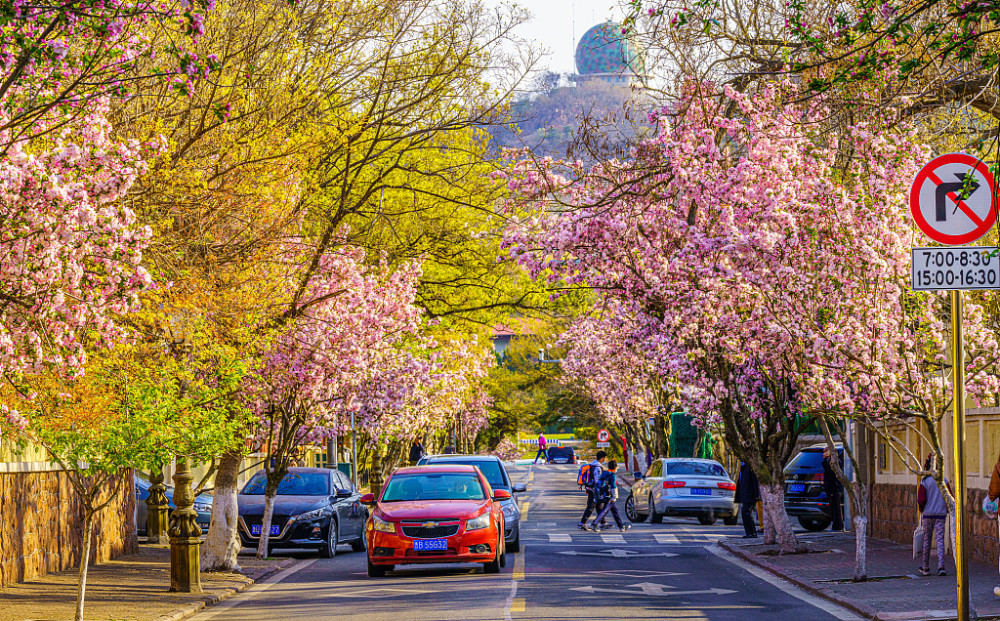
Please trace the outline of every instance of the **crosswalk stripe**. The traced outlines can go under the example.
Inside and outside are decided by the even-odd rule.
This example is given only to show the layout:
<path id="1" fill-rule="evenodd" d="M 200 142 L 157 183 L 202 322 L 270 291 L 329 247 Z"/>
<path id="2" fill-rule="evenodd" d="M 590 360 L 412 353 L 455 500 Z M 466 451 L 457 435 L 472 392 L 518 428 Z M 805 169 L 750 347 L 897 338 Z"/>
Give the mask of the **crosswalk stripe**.
<path id="1" fill-rule="evenodd" d="M 663 544 L 680 544 L 680 542 L 676 535 L 670 534 L 664 534 L 654 534 L 654 538 L 658 543 Z"/>
<path id="2" fill-rule="evenodd" d="M 548 533 L 549 542 L 554 543 L 566 543 L 571 542 L 571 537 L 569 534 L 557 533 Z"/>
<path id="3" fill-rule="evenodd" d="M 623 536 L 619 534 L 602 534 L 601 538 L 604 543 L 615 543 L 622 544 L 626 543 L 626 542 Z"/>

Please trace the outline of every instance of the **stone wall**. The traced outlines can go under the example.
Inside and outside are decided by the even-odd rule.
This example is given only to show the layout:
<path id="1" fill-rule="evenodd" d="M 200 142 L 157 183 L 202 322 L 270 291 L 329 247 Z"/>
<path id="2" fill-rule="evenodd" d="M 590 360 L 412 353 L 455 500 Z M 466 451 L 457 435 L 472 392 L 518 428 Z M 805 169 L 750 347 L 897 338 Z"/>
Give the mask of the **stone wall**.
<path id="1" fill-rule="evenodd" d="M 20 581 L 30 580 L 48 572 L 64 570 L 78 565 L 82 547 L 83 509 L 66 473 L 57 471 L 0 473 L 0 586 Z M 122 473 L 126 480 L 120 485 L 116 496 L 106 508 L 97 515 L 92 561 L 99 562 L 136 550 L 137 544 L 134 523 L 135 495 L 130 470 Z"/>
<path id="2" fill-rule="evenodd" d="M 917 485 L 877 484 L 873 487 L 871 531 L 872 536 L 891 540 L 901 543 L 912 543 L 912 535 L 917 523 L 917 510 L 916 499 Z M 974 489 L 966 489 L 965 517 L 966 516 L 969 558 L 991 564 L 997 563 L 1000 544 L 997 521 L 988 519 L 982 511 L 981 506 L 986 490 Z"/>

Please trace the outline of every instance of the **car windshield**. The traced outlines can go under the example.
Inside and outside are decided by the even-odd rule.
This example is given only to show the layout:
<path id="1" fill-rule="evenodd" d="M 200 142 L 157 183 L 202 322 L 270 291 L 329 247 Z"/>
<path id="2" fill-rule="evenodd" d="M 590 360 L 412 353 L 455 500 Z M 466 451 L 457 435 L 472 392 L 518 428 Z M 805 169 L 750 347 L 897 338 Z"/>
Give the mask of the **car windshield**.
<path id="1" fill-rule="evenodd" d="M 494 489 L 509 489 L 510 486 L 505 477 L 499 461 L 487 460 L 465 460 L 460 459 L 435 459 L 427 463 L 436 465 L 443 464 L 466 465 L 470 465 L 478 467 L 485 477 L 490 485 Z"/>
<path id="2" fill-rule="evenodd" d="M 434 500 L 482 500 L 487 497 L 478 476 L 472 473 L 413 473 L 393 476 L 386 486 L 381 499 L 382 502 L 392 502 Z"/>
<path id="3" fill-rule="evenodd" d="M 573 449 L 569 447 L 553 447 L 549 449 L 549 456 L 568 456 L 573 454 Z"/>
<path id="4" fill-rule="evenodd" d="M 727 473 L 721 465 L 713 463 L 695 462 L 667 462 L 667 475 L 689 475 L 702 476 L 727 477 Z"/>
<path id="5" fill-rule="evenodd" d="M 311 472 L 289 472 L 281 481 L 278 486 L 277 495 L 316 496 L 329 495 L 329 475 L 325 473 Z M 266 474 L 262 471 L 256 474 L 244 487 L 242 494 L 247 495 L 264 495 L 266 486 Z"/>
<path id="6" fill-rule="evenodd" d="M 821 450 L 806 450 L 801 452 L 793 458 L 791 462 L 786 466 L 785 471 L 788 472 L 803 468 L 810 469 L 822 469 L 823 454 Z"/>

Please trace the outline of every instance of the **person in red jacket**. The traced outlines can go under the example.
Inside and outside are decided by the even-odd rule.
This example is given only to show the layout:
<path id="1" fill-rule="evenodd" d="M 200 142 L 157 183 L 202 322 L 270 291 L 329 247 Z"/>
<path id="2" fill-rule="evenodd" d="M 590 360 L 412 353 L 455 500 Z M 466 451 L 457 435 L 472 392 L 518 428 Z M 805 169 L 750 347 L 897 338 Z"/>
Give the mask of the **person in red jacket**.
<path id="1" fill-rule="evenodd" d="M 1000 496 L 1000 458 L 999 456 L 997 462 L 995 465 L 991 475 L 991 479 L 988 487 L 987 494 L 990 500 L 996 501 Z M 1000 598 L 1000 586 L 994 588 L 994 594 Z M 998 515 L 998 519 L 1000 519 L 1000 515 Z"/>

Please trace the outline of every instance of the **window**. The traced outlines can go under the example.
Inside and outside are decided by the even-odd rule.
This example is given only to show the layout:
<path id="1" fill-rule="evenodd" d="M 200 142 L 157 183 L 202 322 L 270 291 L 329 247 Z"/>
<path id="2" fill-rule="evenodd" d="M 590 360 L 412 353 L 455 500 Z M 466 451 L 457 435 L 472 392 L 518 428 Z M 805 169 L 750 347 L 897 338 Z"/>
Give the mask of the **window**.
<path id="1" fill-rule="evenodd" d="M 723 467 L 719 464 L 708 462 L 670 462 L 667 466 L 667 475 L 689 475 L 698 476 L 729 477 Z"/>
<path id="2" fill-rule="evenodd" d="M 386 486 L 381 499 L 382 502 L 392 502 L 434 500 L 484 500 L 486 496 L 478 476 L 472 473 L 420 473 L 393 476 Z"/>
<path id="3" fill-rule="evenodd" d="M 277 495 L 289 495 L 320 496 L 330 494 L 330 478 L 326 472 L 292 472 L 285 475 L 278 486 Z M 242 492 L 245 495 L 265 495 L 266 483 L 266 475 L 265 471 L 260 471 L 247 483 Z"/>
<path id="4" fill-rule="evenodd" d="M 426 463 L 437 465 L 449 464 L 462 465 L 470 465 L 478 467 L 485 477 L 492 489 L 504 489 L 509 490 L 511 486 L 499 461 L 497 460 L 470 460 L 458 458 L 453 459 L 449 458 L 435 459 Z"/>
<path id="5" fill-rule="evenodd" d="M 341 489 L 345 489 L 353 491 L 354 487 L 351 481 L 344 473 L 337 471 L 334 472 L 335 482 L 336 486 Z"/>
<path id="6" fill-rule="evenodd" d="M 663 462 L 658 460 L 652 463 L 646 477 L 660 477 L 662 474 L 662 470 Z"/>

